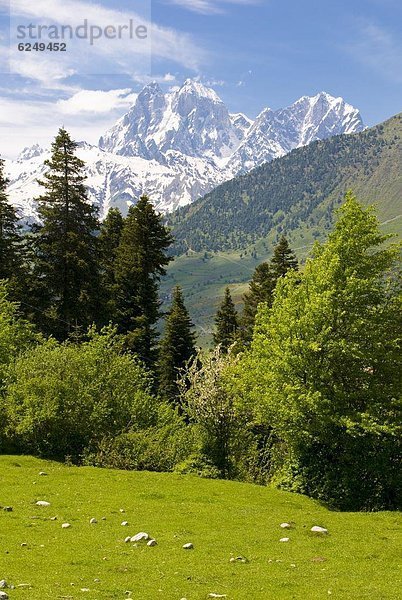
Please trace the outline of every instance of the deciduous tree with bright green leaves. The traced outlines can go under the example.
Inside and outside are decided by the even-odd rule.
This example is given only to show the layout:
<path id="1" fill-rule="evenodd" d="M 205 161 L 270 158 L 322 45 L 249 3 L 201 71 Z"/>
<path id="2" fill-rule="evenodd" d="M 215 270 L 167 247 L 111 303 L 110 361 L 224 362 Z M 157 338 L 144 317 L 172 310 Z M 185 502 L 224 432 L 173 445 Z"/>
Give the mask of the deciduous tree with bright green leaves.
<path id="1" fill-rule="evenodd" d="M 249 379 L 250 396 L 285 448 L 282 465 L 278 466 L 276 477 L 290 488 L 315 496 L 344 509 L 396 508 L 401 502 L 398 458 L 401 448 L 401 295 L 400 280 L 397 276 L 398 247 L 385 244 L 387 237 L 380 232 L 378 222 L 371 208 L 364 209 L 352 194 L 348 192 L 334 230 L 324 245 L 317 245 L 302 274 L 291 271 L 279 281 L 272 310 L 262 304 L 257 317 L 257 324 L 251 352 L 245 359 L 248 368 L 243 364 L 244 377 Z"/>

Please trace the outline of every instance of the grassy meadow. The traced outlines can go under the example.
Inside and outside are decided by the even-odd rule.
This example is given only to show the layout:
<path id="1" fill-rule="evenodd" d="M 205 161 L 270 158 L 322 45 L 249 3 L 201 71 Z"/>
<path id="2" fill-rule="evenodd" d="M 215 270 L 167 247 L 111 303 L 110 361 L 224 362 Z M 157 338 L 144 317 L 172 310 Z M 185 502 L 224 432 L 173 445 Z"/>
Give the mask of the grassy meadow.
<path id="1" fill-rule="evenodd" d="M 13 507 L 12 513 L 0 509 L 0 577 L 16 588 L 4 590 L 11 600 L 75 600 L 79 599 L 108 600 L 128 598 L 154 600 L 200 600 L 212 597 L 223 597 L 229 600 L 297 599 L 310 600 L 329 598 L 387 600 L 398 600 L 402 589 L 400 565 L 402 542 L 400 516 L 396 513 L 347 513 L 333 512 L 303 496 L 249 484 L 176 475 L 142 472 L 126 472 L 86 467 L 72 467 L 28 457 L 0 456 L 0 505 Z M 141 531 L 147 532 L 158 541 L 155 547 L 124 542 L 125 537 Z M 326 527 L 330 534 L 322 536 L 311 534 L 310 529 L 314 524 Z M 294 522 L 292 530 L 280 529 L 281 522 Z M 36 506 L 38 499 L 50 502 L 48 507 Z M 181 547 L 190 541 L 195 547 L 186 551 Z M 71 527 L 63 530 L 62 523 L 69 523 Z M 281 537 L 289 537 L 289 542 L 280 542 Z M 245 559 L 231 562 L 236 556 Z M 91 517 L 98 523 L 89 524 Z"/>

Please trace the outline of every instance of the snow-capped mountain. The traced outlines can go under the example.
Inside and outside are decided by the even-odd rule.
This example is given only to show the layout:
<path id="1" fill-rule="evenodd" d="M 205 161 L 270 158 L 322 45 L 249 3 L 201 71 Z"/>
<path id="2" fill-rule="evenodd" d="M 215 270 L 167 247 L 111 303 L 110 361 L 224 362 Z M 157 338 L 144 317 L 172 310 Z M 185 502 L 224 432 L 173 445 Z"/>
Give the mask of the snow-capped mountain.
<path id="1" fill-rule="evenodd" d="M 100 138 L 98 147 L 80 142 L 78 153 L 87 165 L 87 183 L 91 199 L 100 207 L 102 217 L 111 206 L 117 206 L 124 212 L 143 193 L 147 193 L 160 211 L 169 212 L 200 197 L 224 181 L 284 154 L 297 147 L 337 134 L 358 132 L 364 128 L 359 111 L 340 98 L 335 98 L 324 92 L 312 97 L 304 96 L 287 108 L 274 111 L 266 108 L 253 120 L 241 113 L 231 114 L 215 91 L 194 80 L 188 80 L 181 87 L 164 94 L 156 82 L 145 86 L 128 112 L 108 131 Z M 43 162 L 50 154 L 37 145 L 24 149 L 17 159 L 6 164 L 10 180 L 10 198 L 22 211 L 25 217 L 34 218 L 35 206 L 33 199 L 41 192 L 36 180 L 42 176 L 45 169 Z"/>

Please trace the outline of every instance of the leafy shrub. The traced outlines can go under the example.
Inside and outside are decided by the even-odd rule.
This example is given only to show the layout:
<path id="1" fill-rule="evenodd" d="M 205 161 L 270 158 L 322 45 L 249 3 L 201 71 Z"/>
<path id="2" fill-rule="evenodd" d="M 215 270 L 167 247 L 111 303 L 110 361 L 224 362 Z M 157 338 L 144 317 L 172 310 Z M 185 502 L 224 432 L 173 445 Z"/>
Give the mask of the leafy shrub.
<path id="1" fill-rule="evenodd" d="M 178 464 L 183 462 L 193 450 L 194 440 L 192 428 L 186 425 L 181 417 L 169 406 L 163 403 L 159 407 L 157 421 L 154 426 L 143 429 L 133 429 L 114 438 L 108 437 L 103 438 L 95 449 L 86 453 L 84 457 L 84 463 L 89 465 L 130 470 L 173 471 Z"/>
<path id="2" fill-rule="evenodd" d="M 7 420 L 7 431 L 20 450 L 49 457 L 62 458 L 69 454 L 75 461 L 88 445 L 107 436 L 115 436 L 134 425 L 138 428 L 151 426 L 155 422 L 157 414 L 157 405 L 150 392 L 150 381 L 143 367 L 134 357 L 122 354 L 120 341 L 113 330 L 108 329 L 99 334 L 92 330 L 88 342 L 77 345 L 68 342 L 60 344 L 52 339 L 18 357 L 10 369 L 8 388 L 4 403 Z"/>

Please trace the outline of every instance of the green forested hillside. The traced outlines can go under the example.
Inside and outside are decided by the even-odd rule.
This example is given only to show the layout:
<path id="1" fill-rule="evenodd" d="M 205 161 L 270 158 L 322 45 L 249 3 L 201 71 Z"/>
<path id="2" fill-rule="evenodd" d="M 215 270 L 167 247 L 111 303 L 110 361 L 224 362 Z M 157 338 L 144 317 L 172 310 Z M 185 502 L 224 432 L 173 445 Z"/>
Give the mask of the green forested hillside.
<path id="1" fill-rule="evenodd" d="M 179 210 L 171 216 L 169 223 L 173 228 L 176 241 L 176 250 L 179 255 L 189 249 L 196 251 L 227 251 L 243 249 L 272 234 L 297 232 L 318 238 L 323 231 L 330 228 L 333 208 L 340 202 L 346 190 L 352 188 L 363 203 L 377 203 L 380 221 L 393 221 L 392 230 L 397 231 L 400 226 L 402 187 L 402 113 L 384 123 L 358 134 L 338 136 L 297 149 L 285 156 L 221 185 L 194 204 Z"/>

